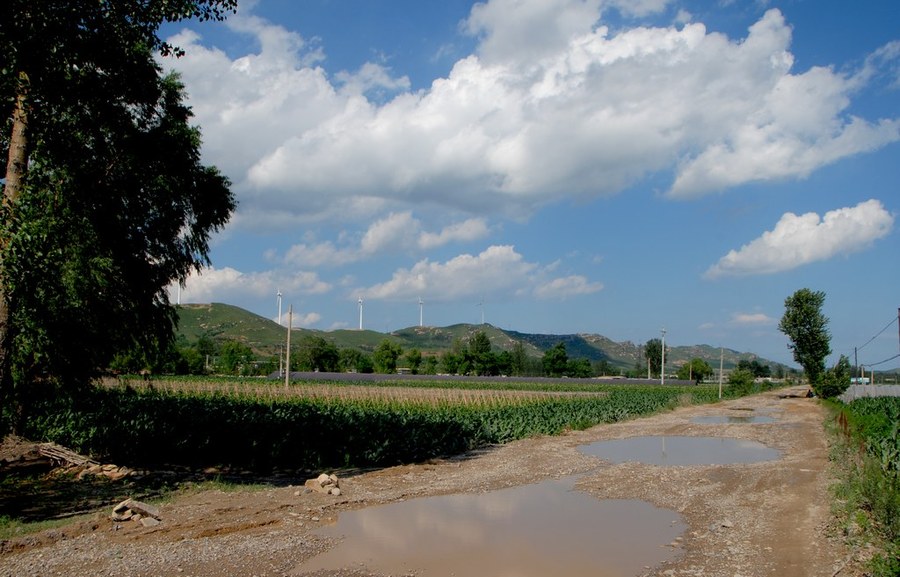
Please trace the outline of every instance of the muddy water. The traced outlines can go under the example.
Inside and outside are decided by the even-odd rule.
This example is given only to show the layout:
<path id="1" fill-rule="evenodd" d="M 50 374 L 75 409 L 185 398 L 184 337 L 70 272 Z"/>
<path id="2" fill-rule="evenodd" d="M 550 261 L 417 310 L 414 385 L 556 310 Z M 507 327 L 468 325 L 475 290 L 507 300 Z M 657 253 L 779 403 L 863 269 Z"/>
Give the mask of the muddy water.
<path id="1" fill-rule="evenodd" d="M 340 514 L 337 524 L 320 530 L 320 535 L 342 539 L 336 547 L 306 562 L 294 571 L 298 575 L 324 569 L 352 568 L 394 575 L 411 573 L 431 577 L 469 576 L 490 577 L 545 577 L 549 575 L 564 575 L 568 577 L 613 577 L 638 575 L 648 566 L 654 566 L 677 555 L 679 549 L 670 545 L 686 527 L 677 513 L 637 500 L 599 500 L 573 489 L 574 478 L 477 494 L 453 495 L 417 499 Z"/>
<path id="2" fill-rule="evenodd" d="M 662 436 L 647 436 L 597 442 L 580 447 L 581 452 L 615 463 L 633 461 L 657 465 L 703 465 L 749 463 L 777 459 L 781 455 L 778 451 L 758 442 L 740 439 L 714 437 Z"/>
<path id="3" fill-rule="evenodd" d="M 691 422 L 699 424 L 748 424 L 771 423 L 775 422 L 774 418 L 770 416 L 756 415 L 713 415 L 711 416 L 700 416 L 693 418 Z"/>

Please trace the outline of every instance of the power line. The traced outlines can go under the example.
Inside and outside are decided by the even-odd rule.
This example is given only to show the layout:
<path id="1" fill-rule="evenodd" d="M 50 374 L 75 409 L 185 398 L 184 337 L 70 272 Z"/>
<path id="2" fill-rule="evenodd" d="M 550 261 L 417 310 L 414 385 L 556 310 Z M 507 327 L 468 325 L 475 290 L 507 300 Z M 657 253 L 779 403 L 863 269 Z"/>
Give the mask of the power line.
<path id="1" fill-rule="evenodd" d="M 874 363 L 865 363 L 864 366 L 869 367 L 877 366 L 891 361 L 895 359 L 900 358 L 900 353 L 897 354 L 887 359 Z"/>
<path id="2" fill-rule="evenodd" d="M 882 334 L 895 323 L 898 322 L 898 317 L 894 317 L 884 328 L 871 338 L 864 344 L 856 348 L 860 350 L 872 342 Z"/>

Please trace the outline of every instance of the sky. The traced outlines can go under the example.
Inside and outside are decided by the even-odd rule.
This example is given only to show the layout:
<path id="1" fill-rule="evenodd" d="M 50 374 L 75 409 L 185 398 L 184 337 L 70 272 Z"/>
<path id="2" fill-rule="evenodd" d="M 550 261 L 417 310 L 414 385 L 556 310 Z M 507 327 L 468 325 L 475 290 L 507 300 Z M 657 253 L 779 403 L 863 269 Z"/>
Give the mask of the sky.
<path id="1" fill-rule="evenodd" d="M 838 0 L 486 0 L 247 0 L 223 23 L 188 21 L 165 26 L 163 36 L 187 54 L 161 60 L 164 69 L 179 72 L 203 139 L 202 159 L 228 175 L 239 206 L 228 225 L 211 239 L 210 266 L 170 291 L 172 302 L 233 304 L 287 325 L 290 306 L 294 327 L 328 330 L 359 328 L 385 332 L 411 327 L 485 322 L 507 330 L 548 334 L 593 333 L 638 344 L 664 335 L 668 346 L 705 344 L 748 352 L 796 367 L 779 324 L 786 298 L 802 287 L 824 292 L 833 353 L 882 369 L 900 368 L 900 250 L 900 2 L 867 0 L 851 5 Z"/>

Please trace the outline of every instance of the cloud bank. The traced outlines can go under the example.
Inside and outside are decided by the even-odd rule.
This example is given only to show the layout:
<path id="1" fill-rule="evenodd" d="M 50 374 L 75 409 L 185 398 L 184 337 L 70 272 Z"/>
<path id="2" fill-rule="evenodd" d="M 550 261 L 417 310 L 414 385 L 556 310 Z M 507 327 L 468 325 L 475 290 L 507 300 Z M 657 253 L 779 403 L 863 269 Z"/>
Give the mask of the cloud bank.
<path id="1" fill-rule="evenodd" d="M 670 175 L 669 197 L 694 198 L 754 182 L 805 177 L 823 165 L 900 140 L 900 119 L 867 120 L 848 113 L 854 95 L 880 71 L 896 66 L 900 51 L 889 45 L 876 52 L 857 71 L 843 72 L 821 67 L 794 72 L 790 28 L 780 10 L 768 10 L 740 39 L 727 38 L 680 13 L 679 23 L 664 27 L 636 26 L 613 30 L 604 24 L 602 2 L 581 0 L 519 0 L 511 10 L 507 0 L 476 4 L 463 28 L 479 40 L 476 52 L 456 62 L 449 74 L 422 90 L 412 91 L 407 79 L 376 63 L 330 75 L 322 67 L 322 50 L 284 28 L 243 12 L 226 23 L 232 30 L 257 40 L 259 51 L 232 59 L 221 50 L 204 46 L 198 35 L 187 31 L 169 40 L 187 49 L 187 56 L 164 64 L 179 70 L 190 89 L 189 100 L 204 131 L 204 156 L 232 178 L 242 203 L 236 224 L 248 227 L 333 218 L 360 218 L 376 210 L 434 206 L 487 215 L 523 216 L 550 202 L 615 194 L 654 174 Z M 635 16 L 659 12 L 667 2 L 647 0 L 637 3 L 614 2 L 623 14 Z M 540 24 L 542 35 L 529 33 Z"/>

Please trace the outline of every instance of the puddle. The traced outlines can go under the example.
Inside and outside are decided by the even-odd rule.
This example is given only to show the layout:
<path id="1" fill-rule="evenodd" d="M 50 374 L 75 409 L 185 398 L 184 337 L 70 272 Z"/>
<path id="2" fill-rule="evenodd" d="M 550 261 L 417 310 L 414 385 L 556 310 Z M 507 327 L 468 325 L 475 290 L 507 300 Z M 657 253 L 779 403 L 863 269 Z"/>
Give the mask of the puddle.
<path id="1" fill-rule="evenodd" d="M 692 423 L 703 424 L 750 424 L 771 423 L 776 422 L 774 418 L 769 416 L 755 415 L 714 415 L 712 416 L 700 416 L 692 419 Z"/>
<path id="2" fill-rule="evenodd" d="M 294 574 L 351 567 L 383 574 L 399 575 L 413 572 L 431 577 L 474 575 L 485 577 L 543 577 L 561 574 L 570 577 L 623 577 L 641 574 L 647 565 L 653 566 L 675 557 L 679 550 L 668 546 L 687 528 L 676 512 L 635 500 L 600 500 L 572 488 L 573 478 L 474 495 L 453 495 L 415 499 L 341 514 L 336 524 L 317 531 L 319 535 L 343 539 L 338 545 L 296 568 Z"/>
<path id="3" fill-rule="evenodd" d="M 748 463 L 778 459 L 780 452 L 755 441 L 731 438 L 676 436 L 669 437 L 657 436 L 649 436 L 597 442 L 579 447 L 583 453 L 616 463 L 632 461 L 658 465 L 703 465 Z"/>

